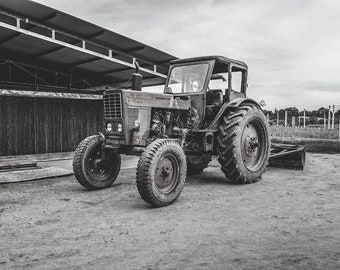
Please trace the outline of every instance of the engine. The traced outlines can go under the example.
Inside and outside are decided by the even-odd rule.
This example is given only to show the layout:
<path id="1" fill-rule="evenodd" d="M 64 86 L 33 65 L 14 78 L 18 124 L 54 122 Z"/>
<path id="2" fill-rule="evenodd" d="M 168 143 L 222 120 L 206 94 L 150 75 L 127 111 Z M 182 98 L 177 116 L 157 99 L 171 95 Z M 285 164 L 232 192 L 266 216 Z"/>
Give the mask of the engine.
<path id="1" fill-rule="evenodd" d="M 190 130 L 193 126 L 197 120 L 198 116 L 196 110 L 190 108 L 190 111 L 184 110 L 180 110 L 158 109 L 152 109 L 151 118 L 151 137 L 176 137 L 176 135 L 182 134 L 184 130 Z"/>

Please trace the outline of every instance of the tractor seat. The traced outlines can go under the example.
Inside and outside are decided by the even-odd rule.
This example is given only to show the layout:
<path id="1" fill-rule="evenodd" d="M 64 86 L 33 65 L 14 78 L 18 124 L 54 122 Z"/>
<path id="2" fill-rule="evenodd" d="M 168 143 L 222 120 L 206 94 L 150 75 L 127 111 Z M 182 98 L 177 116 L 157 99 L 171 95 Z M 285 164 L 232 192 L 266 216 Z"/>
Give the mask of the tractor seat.
<path id="1" fill-rule="evenodd" d="M 223 94 L 222 90 L 218 89 L 213 89 L 206 93 L 206 118 L 207 120 L 211 120 L 214 119 L 214 118 L 220 109 L 222 105 L 223 101 Z"/>

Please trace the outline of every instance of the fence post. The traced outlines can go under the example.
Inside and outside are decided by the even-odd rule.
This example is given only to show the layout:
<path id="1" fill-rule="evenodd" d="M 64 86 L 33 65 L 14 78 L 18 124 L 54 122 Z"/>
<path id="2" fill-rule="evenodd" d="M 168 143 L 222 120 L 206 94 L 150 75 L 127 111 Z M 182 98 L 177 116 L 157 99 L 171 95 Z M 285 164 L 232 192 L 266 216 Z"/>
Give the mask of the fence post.
<path id="1" fill-rule="evenodd" d="M 335 115 L 335 105 L 333 105 L 332 110 L 332 129 L 334 129 L 334 125 Z"/>
<path id="2" fill-rule="evenodd" d="M 331 105 L 329 105 L 328 116 L 328 129 L 330 129 L 330 124 L 331 118 L 330 113 L 331 115 Z"/>

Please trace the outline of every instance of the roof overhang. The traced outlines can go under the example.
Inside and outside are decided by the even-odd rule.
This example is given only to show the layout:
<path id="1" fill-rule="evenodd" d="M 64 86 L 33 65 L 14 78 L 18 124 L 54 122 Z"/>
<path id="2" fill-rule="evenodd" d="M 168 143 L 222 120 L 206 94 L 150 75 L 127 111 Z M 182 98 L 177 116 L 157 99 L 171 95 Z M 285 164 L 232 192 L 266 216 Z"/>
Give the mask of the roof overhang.
<path id="1" fill-rule="evenodd" d="M 22 0 L 1 0 L 0 5 L 0 60 L 0 73 L 2 68 L 7 70 L 7 64 L 16 67 L 8 77 L 12 77 L 11 81 L 15 82 L 15 76 L 22 78 L 26 76 L 19 73 L 31 74 L 35 83 L 47 85 L 79 89 L 90 89 L 108 85 L 116 87 L 130 80 L 136 61 L 140 64 L 140 72 L 144 76 L 143 86 L 164 84 L 169 66 L 169 61 L 176 59 L 176 57 L 142 43 L 54 9 L 32 1 Z M 10 82 L 10 78 L 6 80 L 0 75 L 0 80 Z M 129 87 L 129 82 L 123 87 Z M 18 78 L 17 83 L 22 82 Z"/>

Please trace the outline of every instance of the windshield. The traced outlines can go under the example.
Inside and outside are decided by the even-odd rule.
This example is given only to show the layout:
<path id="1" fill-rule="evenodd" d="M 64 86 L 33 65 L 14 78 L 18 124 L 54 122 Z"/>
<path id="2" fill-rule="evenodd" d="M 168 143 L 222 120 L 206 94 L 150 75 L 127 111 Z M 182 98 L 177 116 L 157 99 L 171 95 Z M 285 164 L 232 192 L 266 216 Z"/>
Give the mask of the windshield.
<path id="1" fill-rule="evenodd" d="M 171 69 L 170 78 L 164 92 L 168 93 L 182 93 L 199 92 L 203 89 L 204 83 L 206 79 L 209 67 L 208 63 L 204 63 L 200 64 L 196 64 L 184 66 L 177 66 Z"/>

